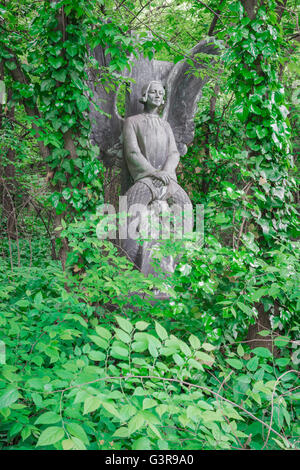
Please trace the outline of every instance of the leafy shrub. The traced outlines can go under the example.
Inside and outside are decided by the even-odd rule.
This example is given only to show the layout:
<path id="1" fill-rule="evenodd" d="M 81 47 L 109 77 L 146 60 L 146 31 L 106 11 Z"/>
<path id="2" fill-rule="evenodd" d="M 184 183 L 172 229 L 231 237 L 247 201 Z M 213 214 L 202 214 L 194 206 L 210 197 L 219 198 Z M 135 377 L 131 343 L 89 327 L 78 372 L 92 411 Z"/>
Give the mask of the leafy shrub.
<path id="1" fill-rule="evenodd" d="M 2 340 L 5 344 L 6 360 L 0 367 L 0 409 L 1 419 L 0 432 L 2 448 L 29 449 L 36 446 L 43 449 L 177 449 L 282 448 L 293 448 L 296 432 L 295 408 L 297 396 L 293 391 L 297 376 L 295 371 L 285 369 L 290 364 L 289 357 L 273 360 L 271 353 L 265 348 L 258 348 L 251 353 L 242 346 L 227 348 L 223 355 L 214 344 L 201 342 L 196 335 L 191 335 L 186 343 L 156 322 L 132 321 L 120 315 L 95 316 L 95 308 L 83 302 L 73 293 L 69 293 L 63 286 L 64 278 L 56 265 L 47 269 L 33 271 L 28 279 L 23 278 L 20 270 L 19 286 L 23 285 L 22 295 L 2 304 L 0 316 Z M 283 337 L 281 347 L 288 341 Z"/>
<path id="2" fill-rule="evenodd" d="M 296 242 L 289 245 L 280 245 L 269 254 L 265 252 L 264 257 L 260 256 L 254 237 L 249 233 L 243 237 L 243 245 L 240 250 L 234 250 L 221 244 L 214 236 L 208 236 L 204 247 L 195 243 L 189 243 L 172 281 L 176 296 L 171 305 L 168 315 L 179 319 L 183 315 L 183 323 L 194 317 L 197 321 L 199 330 L 212 341 L 234 341 L 245 337 L 250 324 L 255 322 L 258 314 L 257 309 L 258 301 L 263 304 L 265 311 L 269 313 L 273 330 L 289 333 L 297 340 L 299 323 L 297 313 L 299 309 L 299 276 L 298 247 Z"/>

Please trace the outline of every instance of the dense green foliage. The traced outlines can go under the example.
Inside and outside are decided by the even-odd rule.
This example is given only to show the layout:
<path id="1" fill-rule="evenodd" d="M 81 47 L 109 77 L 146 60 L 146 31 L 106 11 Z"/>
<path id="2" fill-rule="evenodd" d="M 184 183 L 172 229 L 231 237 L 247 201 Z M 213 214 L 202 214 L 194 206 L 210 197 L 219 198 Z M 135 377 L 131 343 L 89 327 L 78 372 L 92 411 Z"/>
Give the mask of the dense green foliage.
<path id="1" fill-rule="evenodd" d="M 7 99 L 1 103 L 0 188 L 2 200 L 0 282 L 0 449 L 267 449 L 299 449 L 299 426 L 297 422 L 299 346 L 299 249 L 297 226 L 297 104 L 295 93 L 297 74 L 297 26 L 293 2 L 257 1 L 159 2 L 143 5 L 138 1 L 65 0 L 40 2 L 11 0 L 0 2 L 0 81 L 5 84 Z M 121 72 L 130 65 L 130 54 L 144 53 L 147 57 L 175 61 L 188 58 L 191 47 L 208 35 L 221 52 L 215 61 L 200 56 L 212 80 L 204 87 L 195 121 L 195 141 L 181 161 L 178 178 L 195 204 L 204 204 L 204 245 L 195 234 L 182 247 L 182 241 L 167 241 L 157 256 L 181 254 L 180 262 L 171 278 L 144 276 L 110 242 L 97 239 L 98 205 L 104 201 L 105 170 L 89 138 L 91 127 L 87 112 L 93 94 L 86 85 L 87 69 L 98 67 L 90 52 L 97 44 L 107 49 L 110 59 L 98 78 L 112 92 L 125 85 Z M 153 302 L 153 290 L 169 293 L 169 299 Z"/>
<path id="2" fill-rule="evenodd" d="M 293 367 L 298 361 L 289 336 L 275 336 L 275 345 L 281 350 L 281 358 L 274 359 L 271 352 L 263 346 L 250 351 L 246 343 L 236 342 L 219 349 L 217 343 L 207 341 L 205 331 L 210 331 L 210 324 L 201 326 L 202 335 L 185 332 L 185 339 L 180 339 L 177 322 L 164 322 L 166 327 L 149 317 L 149 307 L 145 306 L 138 313 L 126 310 L 133 320 L 109 312 L 100 305 L 86 302 L 84 298 L 112 299 L 115 284 L 120 298 L 128 292 L 128 285 L 114 282 L 116 267 L 105 273 L 105 280 L 99 275 L 102 271 L 98 263 L 97 278 L 92 267 L 86 271 L 87 277 L 93 277 L 93 284 L 88 283 L 76 293 L 76 289 L 65 290 L 65 275 L 53 261 L 46 266 L 35 266 L 30 269 L 17 268 L 6 277 L 8 266 L 3 264 L 1 297 L 7 308 L 0 316 L 2 336 L 7 350 L 6 364 L 1 366 L 1 390 L 0 403 L 2 444 L 21 449 L 33 448 L 82 449 L 219 449 L 242 448 L 249 445 L 253 449 L 293 448 L 297 433 L 297 424 L 294 418 L 297 395 L 292 391 L 298 378 Z M 191 322 L 188 329 L 196 332 L 197 326 Z M 152 312 L 152 318 L 159 314 L 158 306 Z M 78 246 L 83 248 L 85 241 Z"/>

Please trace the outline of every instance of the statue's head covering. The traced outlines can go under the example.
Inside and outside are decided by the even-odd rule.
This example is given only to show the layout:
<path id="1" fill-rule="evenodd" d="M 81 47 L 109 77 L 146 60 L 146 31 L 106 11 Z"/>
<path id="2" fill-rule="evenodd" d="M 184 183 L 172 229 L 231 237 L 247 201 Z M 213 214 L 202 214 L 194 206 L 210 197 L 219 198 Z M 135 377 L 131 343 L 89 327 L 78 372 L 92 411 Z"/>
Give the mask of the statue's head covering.
<path id="1" fill-rule="evenodd" d="M 161 81 L 156 80 L 152 80 L 147 84 L 144 85 L 142 89 L 142 96 L 139 101 L 141 103 L 145 104 L 147 101 L 148 97 L 148 93 L 149 89 L 152 84 L 158 84 L 162 87 L 164 91 L 164 96 L 165 94 L 165 90 L 163 85 Z M 164 104 L 164 101 L 163 102 Z"/>

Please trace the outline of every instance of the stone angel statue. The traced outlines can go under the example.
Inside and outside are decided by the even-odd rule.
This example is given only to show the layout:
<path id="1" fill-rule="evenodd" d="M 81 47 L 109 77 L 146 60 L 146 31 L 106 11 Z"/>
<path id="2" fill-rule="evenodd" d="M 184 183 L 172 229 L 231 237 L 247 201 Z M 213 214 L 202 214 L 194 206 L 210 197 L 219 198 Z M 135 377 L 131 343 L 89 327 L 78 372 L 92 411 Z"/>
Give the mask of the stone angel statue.
<path id="1" fill-rule="evenodd" d="M 95 86 L 92 77 L 89 84 L 106 115 L 100 115 L 91 107 L 90 115 L 92 122 L 92 139 L 100 148 L 101 155 L 106 165 L 111 166 L 119 163 L 122 168 L 121 179 L 122 193 L 127 199 L 129 225 L 137 216 L 131 213 L 131 208 L 138 204 L 146 208 L 147 214 L 169 212 L 175 207 L 178 215 L 180 211 L 185 211 L 189 214 L 183 231 L 192 231 L 193 223 L 191 202 L 187 194 L 177 183 L 176 172 L 180 157 L 186 153 L 188 145 L 192 142 L 194 134 L 194 117 L 204 84 L 210 79 L 203 64 L 195 59 L 195 67 L 200 74 L 192 74 L 188 63 L 184 60 L 175 65 L 168 62 L 140 59 L 134 66 L 130 76 L 134 83 L 131 87 L 131 93 L 127 97 L 125 118 L 121 117 L 117 110 L 115 93 L 107 94 L 101 85 Z M 154 272 L 151 262 L 153 248 L 157 243 L 151 240 L 141 245 L 136 238 L 127 233 L 125 237 L 121 237 L 120 244 L 132 261 L 146 274 Z M 218 53 L 216 47 L 207 41 L 202 41 L 191 50 L 190 57 L 196 58 L 198 54 L 206 54 L 212 57 Z M 162 264 L 163 271 L 168 272 L 173 271 L 175 262 L 167 257 Z M 101 67 L 106 59 L 102 50 L 96 49 L 94 53 Z M 140 217 L 135 227 L 143 230 L 146 220 Z"/>
<path id="2" fill-rule="evenodd" d="M 180 156 L 170 124 L 159 116 L 159 109 L 164 103 L 165 90 L 161 81 L 151 81 L 143 87 L 140 101 L 144 106 L 143 112 L 125 119 L 123 131 L 123 148 L 124 168 L 123 179 L 129 173 L 133 183 L 126 193 L 129 218 L 127 226 L 133 223 L 141 237 L 128 233 L 122 240 L 122 246 L 131 260 L 146 274 L 150 273 L 155 274 L 151 261 L 153 247 L 157 245 L 156 238 L 158 229 L 158 237 L 163 235 L 159 232 L 174 207 L 178 218 L 183 211 L 188 212 L 185 222 L 184 232 L 191 232 L 193 228 L 192 206 L 188 195 L 177 183 L 176 171 Z M 141 245 L 136 239 L 142 237 L 141 230 L 148 226 L 150 217 L 157 215 L 155 223 L 159 226 L 152 228 L 151 233 L 147 232 L 146 236 L 151 238 Z M 172 257 L 165 257 L 161 263 L 161 267 L 164 272 L 172 272 L 174 268 L 174 261 Z M 179 230 L 179 227 L 173 224 L 173 230 Z M 176 235 L 182 237 L 182 222 L 180 228 L 181 233 Z M 131 209 L 137 206 L 138 214 Z M 168 230 L 170 227 L 170 221 L 168 221 Z M 170 231 L 167 235 L 171 235 Z"/>

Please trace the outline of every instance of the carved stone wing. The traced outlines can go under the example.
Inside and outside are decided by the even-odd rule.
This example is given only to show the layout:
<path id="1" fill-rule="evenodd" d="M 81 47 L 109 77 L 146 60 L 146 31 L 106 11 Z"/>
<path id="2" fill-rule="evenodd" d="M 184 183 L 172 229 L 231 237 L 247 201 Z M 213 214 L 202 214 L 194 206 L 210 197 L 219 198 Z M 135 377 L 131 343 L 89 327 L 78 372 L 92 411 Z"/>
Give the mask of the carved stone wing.
<path id="1" fill-rule="evenodd" d="M 116 91 L 111 91 L 107 92 L 103 83 L 101 83 L 100 78 L 102 72 L 109 63 L 109 55 L 105 55 L 102 47 L 98 46 L 93 50 L 92 54 L 99 64 L 99 70 L 94 70 L 90 69 L 87 71 L 88 77 L 88 85 L 93 93 L 93 100 L 105 114 L 101 114 L 92 103 L 89 112 L 92 130 L 90 138 L 91 137 L 92 143 L 99 146 L 100 152 L 100 158 L 110 165 L 105 151 L 114 147 L 120 147 L 119 139 L 122 131 L 122 119 L 117 112 L 116 99 Z"/>
<path id="2" fill-rule="evenodd" d="M 197 108 L 197 104 L 202 95 L 202 88 L 210 79 L 209 73 L 205 69 L 205 64 L 198 59 L 195 63 L 195 68 L 201 71 L 200 77 L 191 73 L 191 66 L 184 60 L 177 63 L 172 69 L 168 77 L 166 85 L 167 91 L 167 102 L 163 116 L 170 124 L 173 130 L 178 149 L 182 156 L 187 152 L 187 146 L 192 143 L 194 136 L 194 119 Z M 193 59 L 198 53 L 213 55 L 218 55 L 218 49 L 208 41 L 204 40 L 197 44 L 191 51 L 190 55 Z"/>

